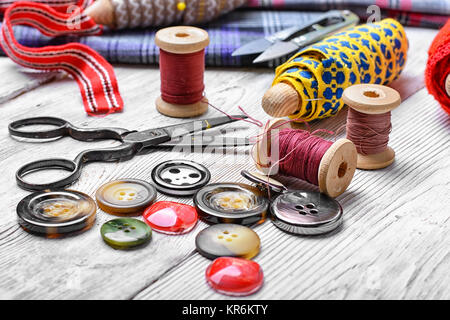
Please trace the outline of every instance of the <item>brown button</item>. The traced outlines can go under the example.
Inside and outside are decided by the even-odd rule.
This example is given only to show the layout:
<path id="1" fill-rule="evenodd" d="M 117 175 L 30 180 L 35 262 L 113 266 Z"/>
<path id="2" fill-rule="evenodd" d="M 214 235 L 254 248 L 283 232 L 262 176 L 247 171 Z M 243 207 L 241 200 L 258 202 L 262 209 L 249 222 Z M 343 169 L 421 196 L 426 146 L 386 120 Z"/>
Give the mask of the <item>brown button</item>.
<path id="1" fill-rule="evenodd" d="M 147 207 L 153 203 L 156 198 L 157 193 L 155 188 L 150 184 L 145 181 L 136 179 L 124 179 L 122 180 L 118 180 L 112 181 L 101 186 L 96 193 L 96 199 L 99 207 L 105 212 L 116 215 L 140 215 Z"/>

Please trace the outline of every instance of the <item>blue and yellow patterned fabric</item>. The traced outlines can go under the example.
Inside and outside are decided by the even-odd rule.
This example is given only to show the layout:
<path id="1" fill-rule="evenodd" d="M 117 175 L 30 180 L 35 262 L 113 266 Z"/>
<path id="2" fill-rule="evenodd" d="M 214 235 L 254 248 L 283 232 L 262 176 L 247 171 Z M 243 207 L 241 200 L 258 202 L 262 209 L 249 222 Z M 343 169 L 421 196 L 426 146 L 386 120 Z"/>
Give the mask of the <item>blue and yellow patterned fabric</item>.
<path id="1" fill-rule="evenodd" d="M 393 19 L 385 19 L 379 22 L 353 27 L 325 39 L 300 51 L 276 69 L 276 76 L 272 85 L 282 82 L 292 85 L 300 96 L 302 101 L 298 111 L 289 118 L 305 121 L 320 119 L 335 115 L 344 105 L 342 98 L 343 90 L 352 85 L 362 83 L 370 83 L 387 85 L 398 78 L 405 65 L 408 47 L 408 41 L 402 25 Z"/>

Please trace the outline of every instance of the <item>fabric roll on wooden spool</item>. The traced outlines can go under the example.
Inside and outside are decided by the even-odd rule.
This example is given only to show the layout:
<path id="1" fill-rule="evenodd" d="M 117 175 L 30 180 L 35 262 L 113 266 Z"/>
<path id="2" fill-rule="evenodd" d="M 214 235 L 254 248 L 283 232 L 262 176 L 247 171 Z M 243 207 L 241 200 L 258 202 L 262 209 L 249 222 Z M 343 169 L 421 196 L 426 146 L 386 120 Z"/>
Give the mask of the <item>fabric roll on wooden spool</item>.
<path id="1" fill-rule="evenodd" d="M 305 170 L 310 172 L 310 174 L 299 174 L 294 176 L 304 180 L 319 187 L 320 192 L 324 193 L 332 197 L 337 197 L 345 191 L 351 182 L 356 169 L 357 155 L 356 149 L 352 141 L 345 139 L 340 139 L 333 143 L 315 136 L 307 134 L 308 137 L 303 141 L 298 141 L 299 145 L 314 136 L 314 142 L 304 149 L 310 154 L 314 153 L 318 144 L 323 143 L 327 144 L 325 152 L 317 157 L 298 159 L 295 153 L 282 147 L 281 137 L 282 133 L 298 131 L 302 133 L 307 131 L 293 129 L 291 125 L 292 123 L 280 118 L 275 118 L 268 122 L 263 131 L 260 133 L 259 138 L 253 150 L 253 157 L 257 169 L 267 175 L 281 174 L 288 176 L 293 174 L 289 170 L 285 170 L 285 166 L 280 165 L 286 162 L 290 162 L 297 167 L 304 166 Z M 306 168 L 309 166 L 315 166 L 309 162 L 315 162 L 317 159 L 320 163 L 315 165 L 316 169 Z"/>
<path id="2" fill-rule="evenodd" d="M 288 116 L 293 120 L 310 121 L 333 116 L 343 108 L 342 94 L 345 88 L 361 83 L 388 84 L 398 78 L 405 65 L 408 46 L 408 40 L 401 24 L 392 19 L 385 19 L 379 22 L 354 27 L 327 38 L 298 52 L 285 63 L 276 69 L 276 76 L 271 87 L 265 94 L 262 100 L 262 106 L 266 113 L 274 117 L 281 117 Z"/>
<path id="3" fill-rule="evenodd" d="M 113 28 L 121 29 L 154 26 L 164 26 L 174 24 L 181 24 L 188 25 L 204 23 L 214 19 L 220 15 L 227 13 L 247 2 L 246 0 L 211 0 L 207 1 L 201 0 L 103 0 L 97 0 L 85 10 L 86 14 L 93 18 L 98 23 Z"/>

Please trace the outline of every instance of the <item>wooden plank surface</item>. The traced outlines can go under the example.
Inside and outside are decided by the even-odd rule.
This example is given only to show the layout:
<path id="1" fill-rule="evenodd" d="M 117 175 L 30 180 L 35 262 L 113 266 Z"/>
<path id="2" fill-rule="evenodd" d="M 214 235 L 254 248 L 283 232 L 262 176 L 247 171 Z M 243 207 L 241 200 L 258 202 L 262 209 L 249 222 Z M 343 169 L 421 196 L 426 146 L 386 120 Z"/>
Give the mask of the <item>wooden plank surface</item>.
<path id="1" fill-rule="evenodd" d="M 410 44 L 409 59 L 405 72 L 394 86 L 402 93 L 404 104 L 393 112 L 393 130 L 390 144 L 397 152 L 396 162 L 388 168 L 376 171 L 358 171 L 348 191 L 338 198 L 344 208 L 344 226 L 333 233 L 318 237 L 296 237 L 283 233 L 268 222 L 255 228 L 262 240 L 262 252 L 254 259 L 261 264 L 266 276 L 265 286 L 251 299 L 375 298 L 450 298 L 449 209 L 449 118 L 425 90 L 421 79 L 426 61 L 426 51 L 436 31 L 432 30 L 407 28 Z M 2 202 L 5 206 L 0 223 L 0 298 L 31 299 L 39 298 L 52 299 L 84 298 L 89 299 L 194 299 L 227 298 L 210 290 L 204 280 L 204 271 L 210 261 L 195 253 L 194 236 L 206 225 L 201 221 L 191 233 L 181 236 L 168 236 L 154 232 L 152 242 L 144 248 L 126 252 L 113 250 L 101 241 L 99 226 L 112 217 L 98 209 L 95 226 L 84 234 L 62 239 L 45 239 L 25 233 L 17 224 L 15 208 L 19 200 L 29 193 L 16 187 L 13 173 L 25 162 L 55 156 L 73 159 L 83 149 L 118 144 L 112 141 L 84 143 L 67 138 L 47 143 L 25 143 L 11 139 L 7 132 L 7 123 L 25 117 L 50 115 L 64 118 L 79 126 L 114 126 L 140 130 L 181 121 L 159 115 L 152 104 L 159 93 L 159 71 L 155 68 L 136 66 L 115 66 L 120 88 L 125 101 L 125 112 L 104 117 L 86 117 L 75 81 L 52 76 L 37 85 L 34 76 L 18 75 L 19 71 L 7 58 L 0 60 L 1 82 L 10 86 L 0 86 L 1 111 L 0 166 Z M 253 163 L 243 147 L 226 155 L 212 154 L 183 154 L 158 150 L 122 163 L 93 163 L 85 168 L 80 180 L 72 188 L 94 196 L 95 190 L 103 183 L 118 178 L 138 178 L 150 181 L 151 170 L 158 163 L 166 159 L 185 158 L 202 162 L 212 173 L 212 181 L 245 181 L 239 174 L 242 168 L 252 169 Z M 213 104 L 229 112 L 237 112 L 237 104 L 263 120 L 267 119 L 260 108 L 260 100 L 273 78 L 273 70 L 235 69 L 206 71 L 207 96 Z M 337 130 L 345 123 L 345 111 L 333 118 L 312 126 Z M 254 135 L 257 129 L 240 123 L 228 125 L 238 135 Z M 311 188 L 306 184 L 294 179 L 282 179 L 293 186 Z M 191 198 L 178 199 L 161 195 L 157 198 L 192 203 Z M 220 114 L 212 109 L 203 118 Z"/>

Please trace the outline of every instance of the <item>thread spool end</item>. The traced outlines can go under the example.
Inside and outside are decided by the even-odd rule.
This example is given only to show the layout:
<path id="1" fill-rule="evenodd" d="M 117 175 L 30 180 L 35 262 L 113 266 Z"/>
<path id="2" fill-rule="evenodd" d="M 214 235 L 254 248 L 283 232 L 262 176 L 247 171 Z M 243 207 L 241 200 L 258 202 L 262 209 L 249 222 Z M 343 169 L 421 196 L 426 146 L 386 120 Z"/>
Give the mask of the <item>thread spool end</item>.
<path id="1" fill-rule="evenodd" d="M 162 114 L 171 117 L 182 118 L 186 118 L 198 116 L 204 114 L 208 109 L 208 101 L 206 97 L 202 97 L 204 98 L 198 102 L 191 104 L 184 105 L 180 105 L 169 103 L 165 101 L 159 96 L 156 100 L 155 104 L 158 111 Z"/>
<path id="2" fill-rule="evenodd" d="M 343 93 L 343 102 L 353 109 L 362 113 L 371 114 L 380 114 L 389 112 L 399 106 L 401 102 L 400 94 L 395 90 L 387 86 L 372 84 L 358 84 L 346 88 Z"/>
<path id="3" fill-rule="evenodd" d="M 275 118 L 270 120 L 268 124 L 264 127 L 260 137 L 258 141 L 253 149 L 253 153 L 252 155 L 257 169 L 267 175 L 272 175 L 278 173 L 278 167 L 272 167 L 273 163 L 272 158 L 279 156 L 272 153 L 272 138 L 276 138 L 279 136 L 272 130 L 281 130 L 287 128 L 292 128 L 291 123 L 284 119 L 279 118 Z M 268 132 L 265 135 L 264 132 Z"/>
<path id="4" fill-rule="evenodd" d="M 264 95 L 262 99 L 262 106 L 265 112 L 271 116 L 276 117 L 281 117 L 288 116 L 294 114 L 299 110 L 299 105 L 301 101 L 299 96 L 295 89 L 290 85 L 286 83 L 278 83 L 271 87 Z"/>
<path id="5" fill-rule="evenodd" d="M 395 151 L 391 147 L 387 146 L 385 150 L 379 153 L 375 154 L 368 155 L 358 154 L 357 161 L 357 169 L 372 170 L 384 168 L 388 166 L 394 162 L 395 158 Z"/>
<path id="6" fill-rule="evenodd" d="M 351 182 L 356 169 L 357 161 L 357 152 L 353 142 L 347 139 L 339 139 L 326 151 L 320 163 L 318 174 L 319 190 L 333 198 L 338 196 L 344 192 Z"/>
<path id="7" fill-rule="evenodd" d="M 161 49 L 167 52 L 178 54 L 185 54 L 197 52 L 203 50 L 209 43 L 209 38 L 208 33 L 204 30 L 196 27 L 188 26 L 175 26 L 162 29 L 157 32 L 155 36 L 155 44 Z"/>
<path id="8" fill-rule="evenodd" d="M 90 17 L 98 24 L 105 25 L 112 28 L 115 27 L 115 21 L 114 8 L 110 0 L 98 0 L 93 3 L 83 11 Z"/>

